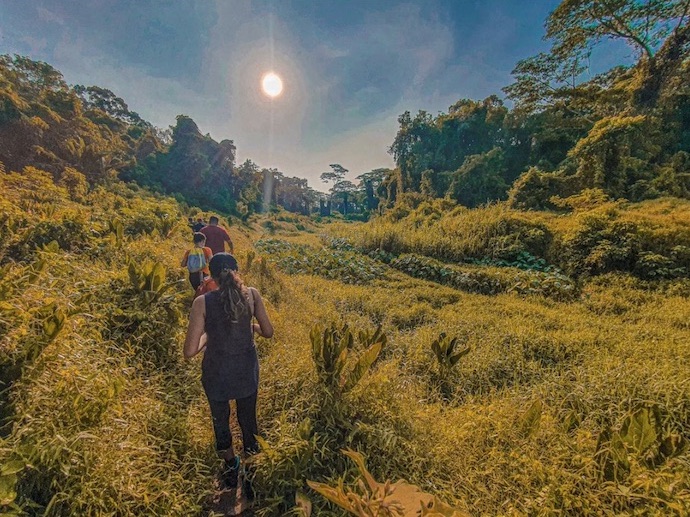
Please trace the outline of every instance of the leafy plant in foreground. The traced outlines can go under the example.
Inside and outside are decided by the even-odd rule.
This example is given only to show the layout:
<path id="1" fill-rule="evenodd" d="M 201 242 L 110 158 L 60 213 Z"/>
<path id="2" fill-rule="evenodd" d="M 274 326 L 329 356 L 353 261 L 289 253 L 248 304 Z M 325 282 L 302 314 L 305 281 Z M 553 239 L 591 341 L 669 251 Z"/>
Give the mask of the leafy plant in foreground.
<path id="1" fill-rule="evenodd" d="M 354 462 L 363 480 L 359 480 L 356 491 L 345 488 L 342 481 L 334 488 L 326 484 L 307 480 L 308 485 L 321 495 L 353 515 L 360 517 L 410 517 L 415 516 L 426 517 L 467 517 L 466 513 L 456 509 L 442 502 L 436 497 L 421 491 L 419 487 L 401 480 L 393 483 L 388 480 L 384 483 L 377 482 L 365 467 L 364 458 L 361 454 L 351 450 L 341 451 Z M 297 502 L 305 517 L 311 517 L 311 504 L 306 496 L 298 493 Z"/>
<path id="2" fill-rule="evenodd" d="M 116 218 L 112 220 L 108 220 L 108 228 L 112 235 L 114 235 L 115 241 L 115 247 L 120 248 L 124 240 L 124 234 L 125 228 L 120 218 Z"/>
<path id="3" fill-rule="evenodd" d="M 146 303 L 152 303 L 159 299 L 173 284 L 165 283 L 166 273 L 165 267 L 159 262 L 154 263 L 150 262 L 146 262 L 139 266 L 135 262 L 130 262 L 128 268 L 128 272 L 131 284 L 135 291 L 142 294 L 145 299 Z"/>
<path id="4" fill-rule="evenodd" d="M 22 514 L 21 509 L 14 503 L 17 496 L 16 487 L 18 475 L 25 467 L 25 462 L 18 460 L 10 460 L 0 466 L 0 510 L 2 516 L 18 515 Z"/>
<path id="5" fill-rule="evenodd" d="M 598 439 L 596 456 L 602 477 L 606 480 L 620 482 L 626 479 L 631 471 L 631 458 L 636 458 L 651 468 L 661 465 L 667 460 L 681 454 L 687 450 L 689 442 L 680 434 L 662 426 L 662 417 L 658 408 L 653 407 L 643 407 L 629 414 L 624 419 L 618 432 L 608 428 L 604 429 Z"/>

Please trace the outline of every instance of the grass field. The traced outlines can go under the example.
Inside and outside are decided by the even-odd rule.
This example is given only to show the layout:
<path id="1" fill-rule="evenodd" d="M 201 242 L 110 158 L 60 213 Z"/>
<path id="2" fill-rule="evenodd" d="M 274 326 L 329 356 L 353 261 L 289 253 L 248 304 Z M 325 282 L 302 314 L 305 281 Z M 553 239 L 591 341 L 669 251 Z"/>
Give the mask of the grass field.
<path id="1" fill-rule="evenodd" d="M 300 514 L 294 503 L 298 492 L 311 500 L 314 516 L 346 514 L 307 486 L 307 480 L 358 490 L 356 465 L 340 452 L 347 448 L 361 452 L 377 481 L 404 479 L 462 511 L 475 515 L 684 515 L 690 513 L 690 285 L 688 281 L 690 203 L 669 199 L 633 205 L 611 203 L 559 213 L 515 212 L 499 204 L 471 211 L 431 204 L 394 211 L 369 223 L 316 223 L 305 218 L 272 214 L 229 226 L 245 281 L 262 291 L 276 330 L 274 339 L 257 341 L 261 365 L 259 414 L 264 450 L 256 461 L 256 515 Z M 185 362 L 180 355 L 191 294 L 179 262 L 190 236 L 184 222 L 194 209 L 118 184 L 83 195 L 55 185 L 38 170 L 2 178 L 2 276 L 0 283 L 0 377 L 6 389 L 0 396 L 5 424 L 0 445 L 0 509 L 9 515 L 202 515 L 216 469 L 210 420 L 200 381 L 199 359 Z M 340 374 L 324 363 L 326 334 L 336 342 L 349 332 L 353 338 Z M 377 327 L 386 336 L 380 351 L 353 376 L 353 367 L 371 348 Z M 431 346 L 449 346 L 452 337 L 456 348 L 444 356 Z M 450 362 L 454 352 L 470 350 Z"/>

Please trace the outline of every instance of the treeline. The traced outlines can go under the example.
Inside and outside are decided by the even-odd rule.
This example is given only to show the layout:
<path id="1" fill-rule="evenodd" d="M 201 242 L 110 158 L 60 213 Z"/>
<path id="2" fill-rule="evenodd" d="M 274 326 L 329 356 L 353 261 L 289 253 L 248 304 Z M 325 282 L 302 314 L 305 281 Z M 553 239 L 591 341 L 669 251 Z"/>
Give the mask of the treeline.
<path id="1" fill-rule="evenodd" d="M 399 167 L 383 181 L 387 203 L 392 206 L 399 193 L 418 193 L 432 197 L 447 197 L 470 208 L 493 200 L 509 199 L 513 207 L 532 209 L 554 208 L 559 199 L 593 188 L 598 196 L 639 200 L 667 196 L 690 197 L 690 29 L 688 25 L 690 1 L 634 1 L 582 0 L 562 2 L 546 20 L 546 38 L 552 45 L 550 51 L 519 62 L 513 72 L 515 82 L 503 90 L 515 106 L 509 110 L 496 95 L 481 101 L 463 99 L 451 106 L 448 112 L 433 116 L 423 110 L 413 117 L 408 111 L 399 117 L 399 130 L 390 149 Z M 631 67 L 618 66 L 589 79 L 587 65 L 591 51 L 604 40 L 626 42 L 638 58 Z"/>
<path id="2" fill-rule="evenodd" d="M 8 170 L 20 171 L 28 165 L 51 172 L 57 180 L 77 169 L 93 184 L 116 177 L 174 195 L 180 200 L 244 217 L 275 205 L 304 214 L 330 215 L 332 208 L 345 215 L 366 214 L 394 205 L 403 193 L 406 199 L 446 198 L 469 207 L 506 198 L 515 209 L 550 209 L 564 205 L 562 199 L 583 192 L 596 198 L 639 200 L 668 196 L 690 198 L 690 3 L 686 0 L 609 1 L 563 1 L 546 20 L 546 39 L 552 43 L 551 51 L 520 61 L 512 72 L 516 81 L 503 90 L 514 105 L 510 110 L 496 94 L 481 101 L 462 99 L 436 117 L 422 110 L 413 116 L 407 111 L 399 117 L 399 129 L 390 148 L 397 165 L 396 169 L 377 169 L 358 175 L 356 183 L 346 179 L 347 169 L 338 163 L 320 177 L 330 188 L 329 196 L 310 188 L 306 180 L 261 167 L 249 160 L 237 166 L 233 140 L 216 141 L 202 133 L 191 118 L 180 114 L 174 126 L 164 131 L 145 121 L 112 92 L 101 87 L 68 86 L 59 72 L 49 65 L 19 56 L 0 56 L 0 160 Z M 591 51 L 604 40 L 624 42 L 637 54 L 633 66 L 618 66 L 591 78 L 587 68 Z"/>
<path id="3" fill-rule="evenodd" d="M 92 186 L 117 178 L 150 187 L 154 190 L 175 195 L 180 200 L 203 207 L 243 216 L 265 209 L 267 205 L 280 205 L 290 210 L 308 214 L 317 203 L 320 194 L 309 187 L 304 179 L 287 177 L 278 170 L 261 168 L 249 160 L 240 165 L 235 164 L 236 149 L 232 140 L 214 141 L 210 136 L 202 134 L 194 121 L 189 116 L 179 115 L 173 127 L 163 130 L 154 126 L 129 109 L 125 101 L 107 89 L 95 86 L 68 85 L 60 72 L 48 64 L 21 56 L 1 55 L 0 61 L 0 160 L 8 171 L 20 171 L 29 166 L 50 172 L 58 183 L 65 184 L 79 180 L 81 172 Z"/>

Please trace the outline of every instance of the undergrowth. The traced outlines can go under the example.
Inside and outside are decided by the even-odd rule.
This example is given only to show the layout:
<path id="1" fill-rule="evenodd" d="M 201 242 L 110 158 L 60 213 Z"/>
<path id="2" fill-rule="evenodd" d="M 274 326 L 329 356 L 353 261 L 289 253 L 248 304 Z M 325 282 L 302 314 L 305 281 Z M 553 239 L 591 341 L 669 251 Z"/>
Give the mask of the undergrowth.
<path id="1" fill-rule="evenodd" d="M 295 514 L 310 506 L 312 515 L 345 515 L 347 505 L 384 504 L 386 480 L 404 480 L 401 491 L 424 493 L 440 508 L 477 515 L 682 515 L 690 513 L 690 363 L 688 356 L 690 289 L 685 273 L 686 206 L 665 200 L 637 205 L 614 205 L 568 214 L 524 213 L 496 205 L 476 210 L 400 209 L 367 224 L 326 225 L 333 243 L 321 239 L 314 228 L 299 233 L 291 220 L 274 221 L 271 238 L 252 244 L 269 229 L 258 219 L 230 229 L 246 283 L 261 290 L 276 330 L 274 339 L 256 341 L 262 370 L 258 410 L 262 451 L 254 461 L 255 514 L 261 516 Z M 182 361 L 181 350 L 191 293 L 179 261 L 190 239 L 185 210 L 176 202 L 116 183 L 76 192 L 55 185 L 47 174 L 31 168 L 18 173 L 1 173 L 0 266 L 0 395 L 3 423 L 0 433 L 0 510 L 11 515 L 203 515 L 217 468 L 209 411 L 199 382 L 199 360 Z"/>

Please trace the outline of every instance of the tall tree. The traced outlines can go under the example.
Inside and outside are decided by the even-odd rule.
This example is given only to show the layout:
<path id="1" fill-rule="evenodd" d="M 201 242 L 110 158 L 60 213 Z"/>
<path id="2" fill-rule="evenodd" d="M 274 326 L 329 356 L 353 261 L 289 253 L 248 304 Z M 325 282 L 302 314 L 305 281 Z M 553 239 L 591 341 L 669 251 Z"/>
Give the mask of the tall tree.
<path id="1" fill-rule="evenodd" d="M 386 168 L 377 168 L 356 177 L 364 191 L 366 196 L 366 204 L 368 211 L 376 210 L 379 203 L 378 191 L 384 180 L 391 172 L 391 170 Z"/>
<path id="2" fill-rule="evenodd" d="M 334 197 L 339 197 L 342 199 L 343 215 L 348 215 L 349 202 L 350 196 L 358 190 L 355 184 L 348 180 L 341 180 L 334 185 L 332 189 Z"/>
<path id="3" fill-rule="evenodd" d="M 635 69 L 638 78 L 634 86 L 633 102 L 644 108 L 651 107 L 656 104 L 661 90 L 688 55 L 690 39 L 690 27 L 687 20 L 690 15 L 690 0 L 564 0 L 550 15 L 546 23 L 546 38 L 552 41 L 551 55 L 554 59 L 562 62 L 564 67 L 577 67 L 588 57 L 591 50 L 603 40 L 610 39 L 623 41 L 636 52 L 638 59 Z"/>
<path id="4" fill-rule="evenodd" d="M 331 200 L 334 193 L 334 188 L 337 183 L 343 180 L 347 172 L 349 171 L 339 164 L 329 164 L 332 170 L 321 173 L 320 178 L 325 183 L 332 183 L 333 184 L 329 190 L 331 194 Z"/>

